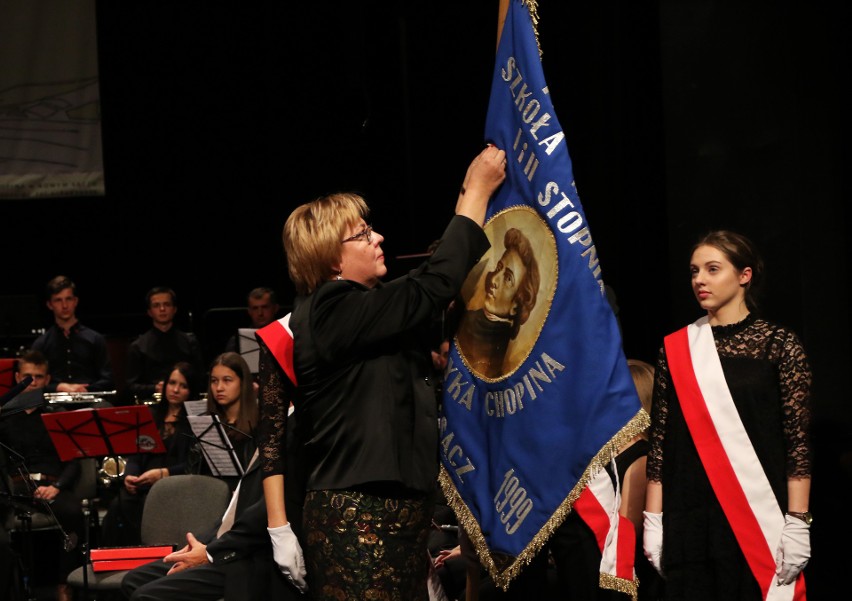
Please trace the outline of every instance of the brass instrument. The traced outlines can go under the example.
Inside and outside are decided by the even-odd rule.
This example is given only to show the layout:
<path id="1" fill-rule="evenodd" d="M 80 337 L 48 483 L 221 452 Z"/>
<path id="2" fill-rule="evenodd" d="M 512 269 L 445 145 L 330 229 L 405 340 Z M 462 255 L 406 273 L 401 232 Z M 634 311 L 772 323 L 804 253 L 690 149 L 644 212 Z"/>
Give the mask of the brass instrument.
<path id="1" fill-rule="evenodd" d="M 113 481 L 123 477 L 125 473 L 126 463 L 126 459 L 120 455 L 112 457 L 105 457 L 98 472 L 98 476 L 103 486 L 108 487 L 112 486 Z"/>

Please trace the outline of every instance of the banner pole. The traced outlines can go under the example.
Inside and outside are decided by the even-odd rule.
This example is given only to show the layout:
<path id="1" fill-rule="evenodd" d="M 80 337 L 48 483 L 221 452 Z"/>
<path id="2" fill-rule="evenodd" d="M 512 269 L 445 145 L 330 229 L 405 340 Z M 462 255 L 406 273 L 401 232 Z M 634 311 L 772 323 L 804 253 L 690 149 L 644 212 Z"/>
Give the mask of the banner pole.
<path id="1" fill-rule="evenodd" d="M 498 13 L 497 33 L 496 40 L 496 47 L 499 47 L 500 40 L 503 27 L 508 10 L 509 2 L 511 0 L 499 0 Z"/>

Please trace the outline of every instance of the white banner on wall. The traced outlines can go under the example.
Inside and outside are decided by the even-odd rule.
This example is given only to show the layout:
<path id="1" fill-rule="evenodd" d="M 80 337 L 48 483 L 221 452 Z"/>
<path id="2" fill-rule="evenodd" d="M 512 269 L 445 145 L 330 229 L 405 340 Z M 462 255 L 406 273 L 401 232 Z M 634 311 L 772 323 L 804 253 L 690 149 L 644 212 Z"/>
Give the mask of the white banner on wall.
<path id="1" fill-rule="evenodd" d="M 41 197 L 96 196 L 104 194 L 95 0 L 4 0 L 0 5 L 0 199 L 20 199 Z"/>

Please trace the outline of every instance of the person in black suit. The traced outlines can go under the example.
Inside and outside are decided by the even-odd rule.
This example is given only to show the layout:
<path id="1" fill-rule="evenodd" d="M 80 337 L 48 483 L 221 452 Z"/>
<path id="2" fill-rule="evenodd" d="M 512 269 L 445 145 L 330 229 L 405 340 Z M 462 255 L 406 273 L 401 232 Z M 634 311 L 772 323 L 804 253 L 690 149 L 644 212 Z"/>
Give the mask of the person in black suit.
<path id="1" fill-rule="evenodd" d="M 259 461 L 255 457 L 236 489 L 236 506 L 233 512 L 233 525 L 226 531 L 222 523 L 214 530 L 198 537 L 187 532 L 187 546 L 161 559 L 130 570 L 122 582 L 122 593 L 133 601 L 150 601 L 172 599 L 188 601 L 263 599 L 311 601 L 310 593 L 303 593 L 284 577 L 274 562 L 271 540 L 267 531 L 267 516 Z M 287 453 L 288 487 L 285 501 L 288 513 L 300 518 L 304 489 L 299 483 L 304 480 L 299 471 L 298 447 L 294 436 L 290 436 Z M 296 534 L 301 535 L 299 518 L 294 526 Z M 291 419 L 287 429 L 295 428 L 295 420 Z M 230 507 L 223 517 L 224 522 L 230 513 Z"/>
<path id="2" fill-rule="evenodd" d="M 175 364 L 183 361 L 191 364 L 195 380 L 191 384 L 194 389 L 202 384 L 201 376 L 204 372 L 204 367 L 201 346 L 194 333 L 181 331 L 176 324 L 178 309 L 176 292 L 169 287 L 159 286 L 150 289 L 145 295 L 146 312 L 151 319 L 151 327 L 132 342 L 128 350 L 126 383 L 128 392 L 137 403 L 156 398 L 165 394 L 165 388 L 170 374 Z"/>
<path id="3" fill-rule="evenodd" d="M 52 378 L 45 386 L 45 392 L 86 393 L 100 391 L 110 391 L 116 388 L 109 351 L 104 335 L 83 325 L 78 319 L 76 313 L 79 299 L 76 295 L 76 285 L 71 279 L 61 274 L 51 279 L 46 286 L 46 306 L 53 313 L 54 323 L 32 343 L 31 349 L 40 351 L 49 362 Z"/>

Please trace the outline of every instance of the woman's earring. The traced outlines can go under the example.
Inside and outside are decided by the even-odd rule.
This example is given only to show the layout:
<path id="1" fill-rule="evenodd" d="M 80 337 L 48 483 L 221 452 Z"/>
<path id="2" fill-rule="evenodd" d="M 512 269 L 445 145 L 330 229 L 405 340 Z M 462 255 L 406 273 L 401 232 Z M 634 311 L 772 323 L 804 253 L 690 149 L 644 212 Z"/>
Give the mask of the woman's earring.
<path id="1" fill-rule="evenodd" d="M 338 271 L 338 272 L 335 278 L 338 282 L 339 281 L 343 280 L 342 275 L 342 271 Z"/>

